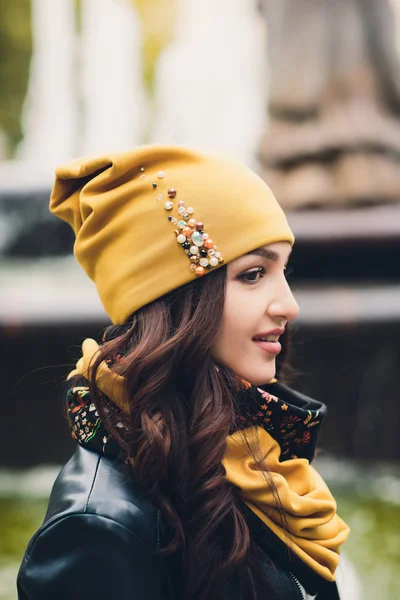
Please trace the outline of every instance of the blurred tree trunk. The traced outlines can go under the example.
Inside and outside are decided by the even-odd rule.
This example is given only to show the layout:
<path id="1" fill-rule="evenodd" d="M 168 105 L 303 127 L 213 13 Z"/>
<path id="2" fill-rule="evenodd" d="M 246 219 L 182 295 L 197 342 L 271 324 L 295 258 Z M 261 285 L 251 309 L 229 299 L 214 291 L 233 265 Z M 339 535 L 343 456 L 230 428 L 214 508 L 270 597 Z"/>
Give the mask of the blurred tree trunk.
<path id="1" fill-rule="evenodd" d="M 295 209 L 310 206 L 337 206 L 400 201 L 400 63 L 396 46 L 395 14 L 387 0 L 260 0 L 260 6 L 268 22 L 270 77 L 269 111 L 270 119 L 268 130 L 261 141 L 259 154 L 262 176 L 271 186 L 285 208 Z"/>

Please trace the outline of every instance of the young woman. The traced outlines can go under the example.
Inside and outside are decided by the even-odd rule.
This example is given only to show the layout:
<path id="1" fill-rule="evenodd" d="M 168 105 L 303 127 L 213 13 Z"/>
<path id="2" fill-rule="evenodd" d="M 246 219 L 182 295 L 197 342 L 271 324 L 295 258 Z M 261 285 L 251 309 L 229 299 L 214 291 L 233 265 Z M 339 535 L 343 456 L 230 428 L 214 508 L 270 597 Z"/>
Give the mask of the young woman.
<path id="1" fill-rule="evenodd" d="M 166 600 L 246 599 L 331 600 L 340 598 L 334 576 L 339 562 L 339 549 L 350 531 L 336 513 L 336 504 L 325 484 L 311 465 L 319 429 L 326 407 L 274 380 L 281 336 L 299 311 L 284 274 L 294 241 L 285 216 L 265 182 L 243 165 L 181 147 L 146 146 L 115 155 L 77 160 L 58 169 L 49 209 L 72 226 L 76 234 L 75 257 L 95 284 L 112 325 L 105 330 L 100 347 L 92 338 L 84 341 L 79 362 L 67 378 L 67 411 L 78 448 L 55 482 L 44 523 L 28 545 L 18 577 L 19 600 L 71 599 Z"/>

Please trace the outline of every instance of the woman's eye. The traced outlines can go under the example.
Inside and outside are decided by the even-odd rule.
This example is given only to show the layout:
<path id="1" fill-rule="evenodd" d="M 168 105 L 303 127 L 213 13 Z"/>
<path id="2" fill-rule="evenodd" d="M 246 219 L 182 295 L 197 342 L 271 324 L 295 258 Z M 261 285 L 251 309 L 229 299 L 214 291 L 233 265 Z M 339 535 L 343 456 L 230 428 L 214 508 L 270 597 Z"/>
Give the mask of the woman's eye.
<path id="1" fill-rule="evenodd" d="M 259 281 L 259 279 L 263 277 L 265 273 L 265 269 L 261 267 L 260 267 L 253 269 L 246 272 L 238 276 L 238 280 L 239 279 L 247 283 L 255 283 Z"/>

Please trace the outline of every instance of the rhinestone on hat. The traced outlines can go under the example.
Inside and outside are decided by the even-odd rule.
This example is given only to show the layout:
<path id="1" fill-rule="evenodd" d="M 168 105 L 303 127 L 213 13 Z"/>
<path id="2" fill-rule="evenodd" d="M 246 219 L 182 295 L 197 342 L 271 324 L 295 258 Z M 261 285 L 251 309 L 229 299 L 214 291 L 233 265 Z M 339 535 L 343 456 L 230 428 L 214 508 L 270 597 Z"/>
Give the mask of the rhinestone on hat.
<path id="1" fill-rule="evenodd" d="M 224 262 L 224 260 L 216 245 L 205 230 L 205 226 L 202 221 L 194 217 L 195 210 L 193 206 L 186 206 L 184 200 L 178 200 L 176 208 L 176 215 L 169 215 L 167 220 L 177 227 L 175 230 L 176 240 L 182 247 L 190 261 L 189 269 L 197 276 L 202 276 L 211 269 L 218 266 Z M 167 187 L 164 193 L 159 191 L 159 184 L 152 182 L 153 189 L 157 189 L 157 201 L 163 201 L 166 195 L 168 199 L 164 203 L 164 209 L 169 212 L 174 209 L 174 204 L 173 200 L 177 195 L 177 190 L 173 187 Z M 160 169 L 157 173 L 157 179 L 164 179 L 166 173 Z M 141 179 L 146 179 L 144 172 L 145 168 L 141 166 L 140 171 L 142 172 Z"/>

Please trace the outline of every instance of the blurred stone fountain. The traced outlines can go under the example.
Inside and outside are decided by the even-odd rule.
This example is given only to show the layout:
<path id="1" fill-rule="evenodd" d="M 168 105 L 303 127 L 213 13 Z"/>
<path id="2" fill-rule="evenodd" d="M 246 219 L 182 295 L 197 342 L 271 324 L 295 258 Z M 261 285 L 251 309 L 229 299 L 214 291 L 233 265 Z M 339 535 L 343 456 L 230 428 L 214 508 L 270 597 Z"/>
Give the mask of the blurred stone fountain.
<path id="1" fill-rule="evenodd" d="M 81 0 L 81 31 L 77 32 L 75 4 L 72 0 L 32 0 L 33 46 L 29 86 L 23 117 L 23 139 L 18 149 L 17 157 L 27 163 L 38 162 L 55 165 L 74 156 L 130 147 L 141 143 L 146 126 L 146 103 L 141 70 L 141 36 L 139 19 L 132 3 L 127 0 Z"/>
<path id="2" fill-rule="evenodd" d="M 219 151 L 232 154 L 253 167 L 255 153 L 266 118 L 266 108 L 267 86 L 266 81 L 267 63 L 265 59 L 266 28 L 256 9 L 256 0 L 178 0 L 176 40 L 160 57 L 156 74 L 156 117 L 152 137 L 155 142 L 193 145 L 207 151 Z"/>
<path id="3" fill-rule="evenodd" d="M 22 117 L 23 138 L 17 150 L 17 160 L 0 164 L 0 258 L 25 258 L 54 257 L 71 253 L 72 234 L 48 212 L 48 201 L 55 165 L 79 155 L 121 150 L 142 143 L 147 125 L 147 101 L 142 81 L 141 48 L 141 30 L 138 15 L 130 0 L 81 0 L 79 25 L 74 0 L 32 0 L 32 25 L 33 47 L 28 90 Z"/>

